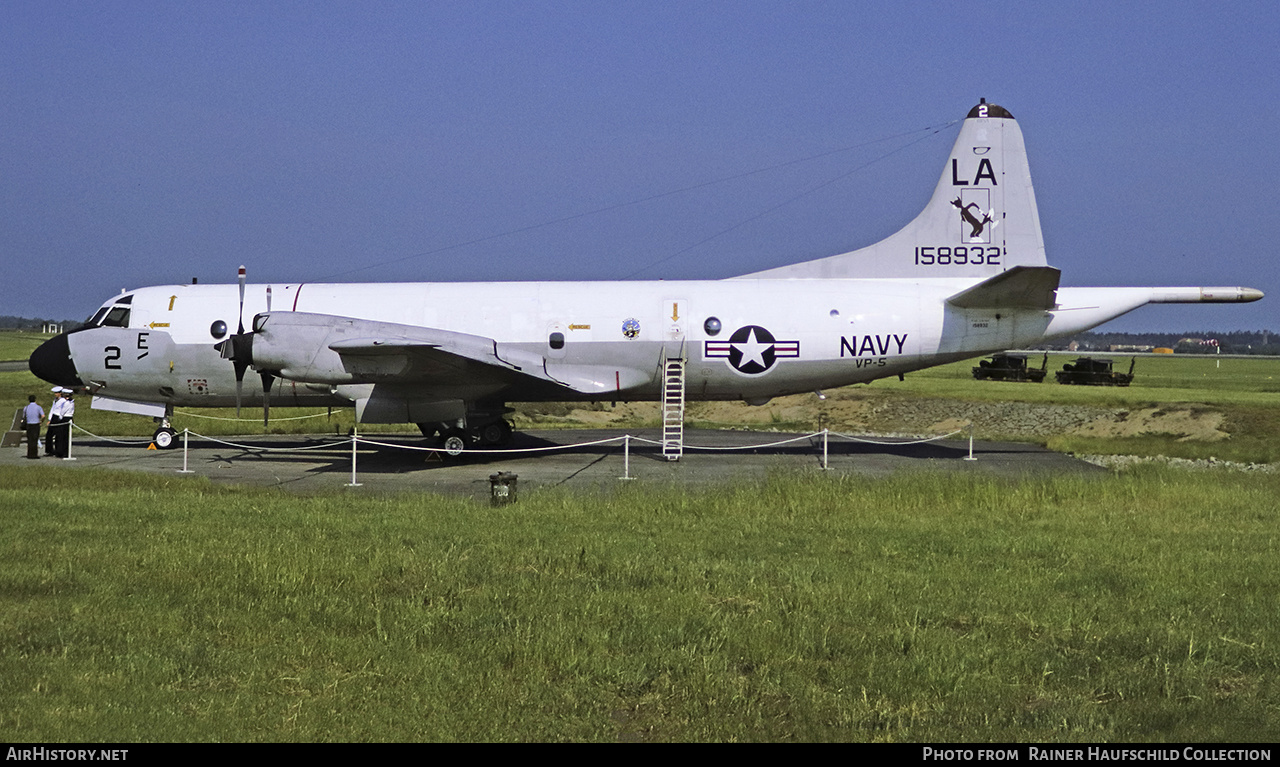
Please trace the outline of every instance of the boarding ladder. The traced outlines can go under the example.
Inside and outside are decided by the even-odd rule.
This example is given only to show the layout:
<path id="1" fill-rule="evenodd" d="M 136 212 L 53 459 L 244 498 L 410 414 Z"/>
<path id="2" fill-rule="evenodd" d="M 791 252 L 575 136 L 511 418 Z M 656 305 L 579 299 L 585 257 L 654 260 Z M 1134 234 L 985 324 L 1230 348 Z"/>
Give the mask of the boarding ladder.
<path id="1" fill-rule="evenodd" d="M 663 422 L 662 451 L 665 458 L 669 461 L 678 461 L 683 454 L 683 436 L 685 393 L 685 363 L 681 357 L 665 359 L 663 371 L 662 400 L 662 418 Z"/>

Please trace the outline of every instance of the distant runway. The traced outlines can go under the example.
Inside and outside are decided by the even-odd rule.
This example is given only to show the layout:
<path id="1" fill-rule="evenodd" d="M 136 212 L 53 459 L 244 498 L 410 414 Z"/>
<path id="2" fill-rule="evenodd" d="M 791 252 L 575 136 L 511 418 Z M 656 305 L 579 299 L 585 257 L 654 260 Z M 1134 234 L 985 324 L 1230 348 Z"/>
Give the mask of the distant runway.
<path id="1" fill-rule="evenodd" d="M 169 451 L 146 450 L 146 443 L 122 444 L 75 436 L 71 462 L 42 457 L 40 464 L 25 459 L 25 447 L 0 450 L 0 464 L 58 466 L 70 471 L 90 467 L 169 474 L 177 477 L 204 476 L 219 484 L 271 486 L 305 494 L 343 490 L 364 493 L 419 491 L 488 498 L 491 473 L 517 473 L 520 494 L 547 487 L 598 488 L 620 484 L 625 473 L 638 482 L 693 486 L 764 478 L 775 472 L 811 472 L 875 477 L 914 471 L 964 472 L 1007 477 L 1055 474 L 1103 475 L 1105 469 L 1028 444 L 976 442 L 970 462 L 968 440 L 907 444 L 908 440 L 874 439 L 888 444 L 871 444 L 831 438 L 828 444 L 828 472 L 822 472 L 822 441 L 819 436 L 778 446 L 738 450 L 688 450 L 678 463 L 665 460 L 656 446 L 631 443 L 628 462 L 622 442 L 534 453 L 474 454 L 458 459 L 443 459 L 439 453 L 410 450 L 428 445 L 421 437 L 369 435 L 372 439 L 392 446 L 360 444 L 356 455 L 356 487 L 351 487 L 351 439 L 331 436 L 261 436 L 226 438 L 240 447 L 193 437 L 186 460 L 190 474 L 180 474 L 184 458 L 181 446 Z M 616 430 L 559 430 L 516 433 L 511 448 L 549 448 L 622 437 Z M 768 432 L 687 430 L 685 445 L 725 448 L 774 443 L 800 435 Z M 659 430 L 633 430 L 630 435 L 657 441 Z"/>

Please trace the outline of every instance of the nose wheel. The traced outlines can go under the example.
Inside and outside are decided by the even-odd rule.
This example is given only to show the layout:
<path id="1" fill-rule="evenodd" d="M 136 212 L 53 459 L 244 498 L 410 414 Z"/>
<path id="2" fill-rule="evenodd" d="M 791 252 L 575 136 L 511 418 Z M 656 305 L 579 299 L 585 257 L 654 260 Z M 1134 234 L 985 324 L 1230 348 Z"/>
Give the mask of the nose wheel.
<path id="1" fill-rule="evenodd" d="M 173 428 L 163 426 L 154 431 L 152 442 L 158 449 L 167 450 L 176 447 L 177 433 Z"/>

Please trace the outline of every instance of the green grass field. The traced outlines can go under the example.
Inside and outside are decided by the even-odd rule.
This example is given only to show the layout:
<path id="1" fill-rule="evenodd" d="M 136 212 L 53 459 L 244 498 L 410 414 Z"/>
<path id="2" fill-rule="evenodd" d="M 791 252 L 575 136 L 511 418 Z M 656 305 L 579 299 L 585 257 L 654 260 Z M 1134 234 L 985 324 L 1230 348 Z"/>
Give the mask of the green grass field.
<path id="1" fill-rule="evenodd" d="M 0 332 L 0 361 L 26 360 L 35 349 L 52 335 L 26 331 L 4 330 Z"/>
<path id="2" fill-rule="evenodd" d="M 600 496 L 544 491 L 497 510 L 462 499 L 412 496 L 370 499 L 341 492 L 305 499 L 265 490 L 217 488 L 201 480 L 23 467 L 0 473 L 0 735 L 28 742 L 509 740 L 984 741 L 1273 741 L 1280 737 L 1280 620 L 1275 609 L 1279 476 L 1239 475 L 1226 482 L 1153 469 L 1112 477 L 1004 482 L 926 474 L 881 481 L 825 476 L 779 476 L 755 486 L 692 491 L 631 485 Z"/>

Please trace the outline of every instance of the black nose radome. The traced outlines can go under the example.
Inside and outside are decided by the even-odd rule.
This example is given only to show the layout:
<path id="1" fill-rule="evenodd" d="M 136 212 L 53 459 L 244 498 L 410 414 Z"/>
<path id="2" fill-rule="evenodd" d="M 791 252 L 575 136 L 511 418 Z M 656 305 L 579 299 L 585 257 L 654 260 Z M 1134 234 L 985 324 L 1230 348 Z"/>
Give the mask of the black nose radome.
<path id="1" fill-rule="evenodd" d="M 52 384 L 64 386 L 84 386 L 79 378 L 70 352 L 67 334 L 63 333 L 45 342 L 34 351 L 29 359 L 29 368 L 36 376 Z"/>

